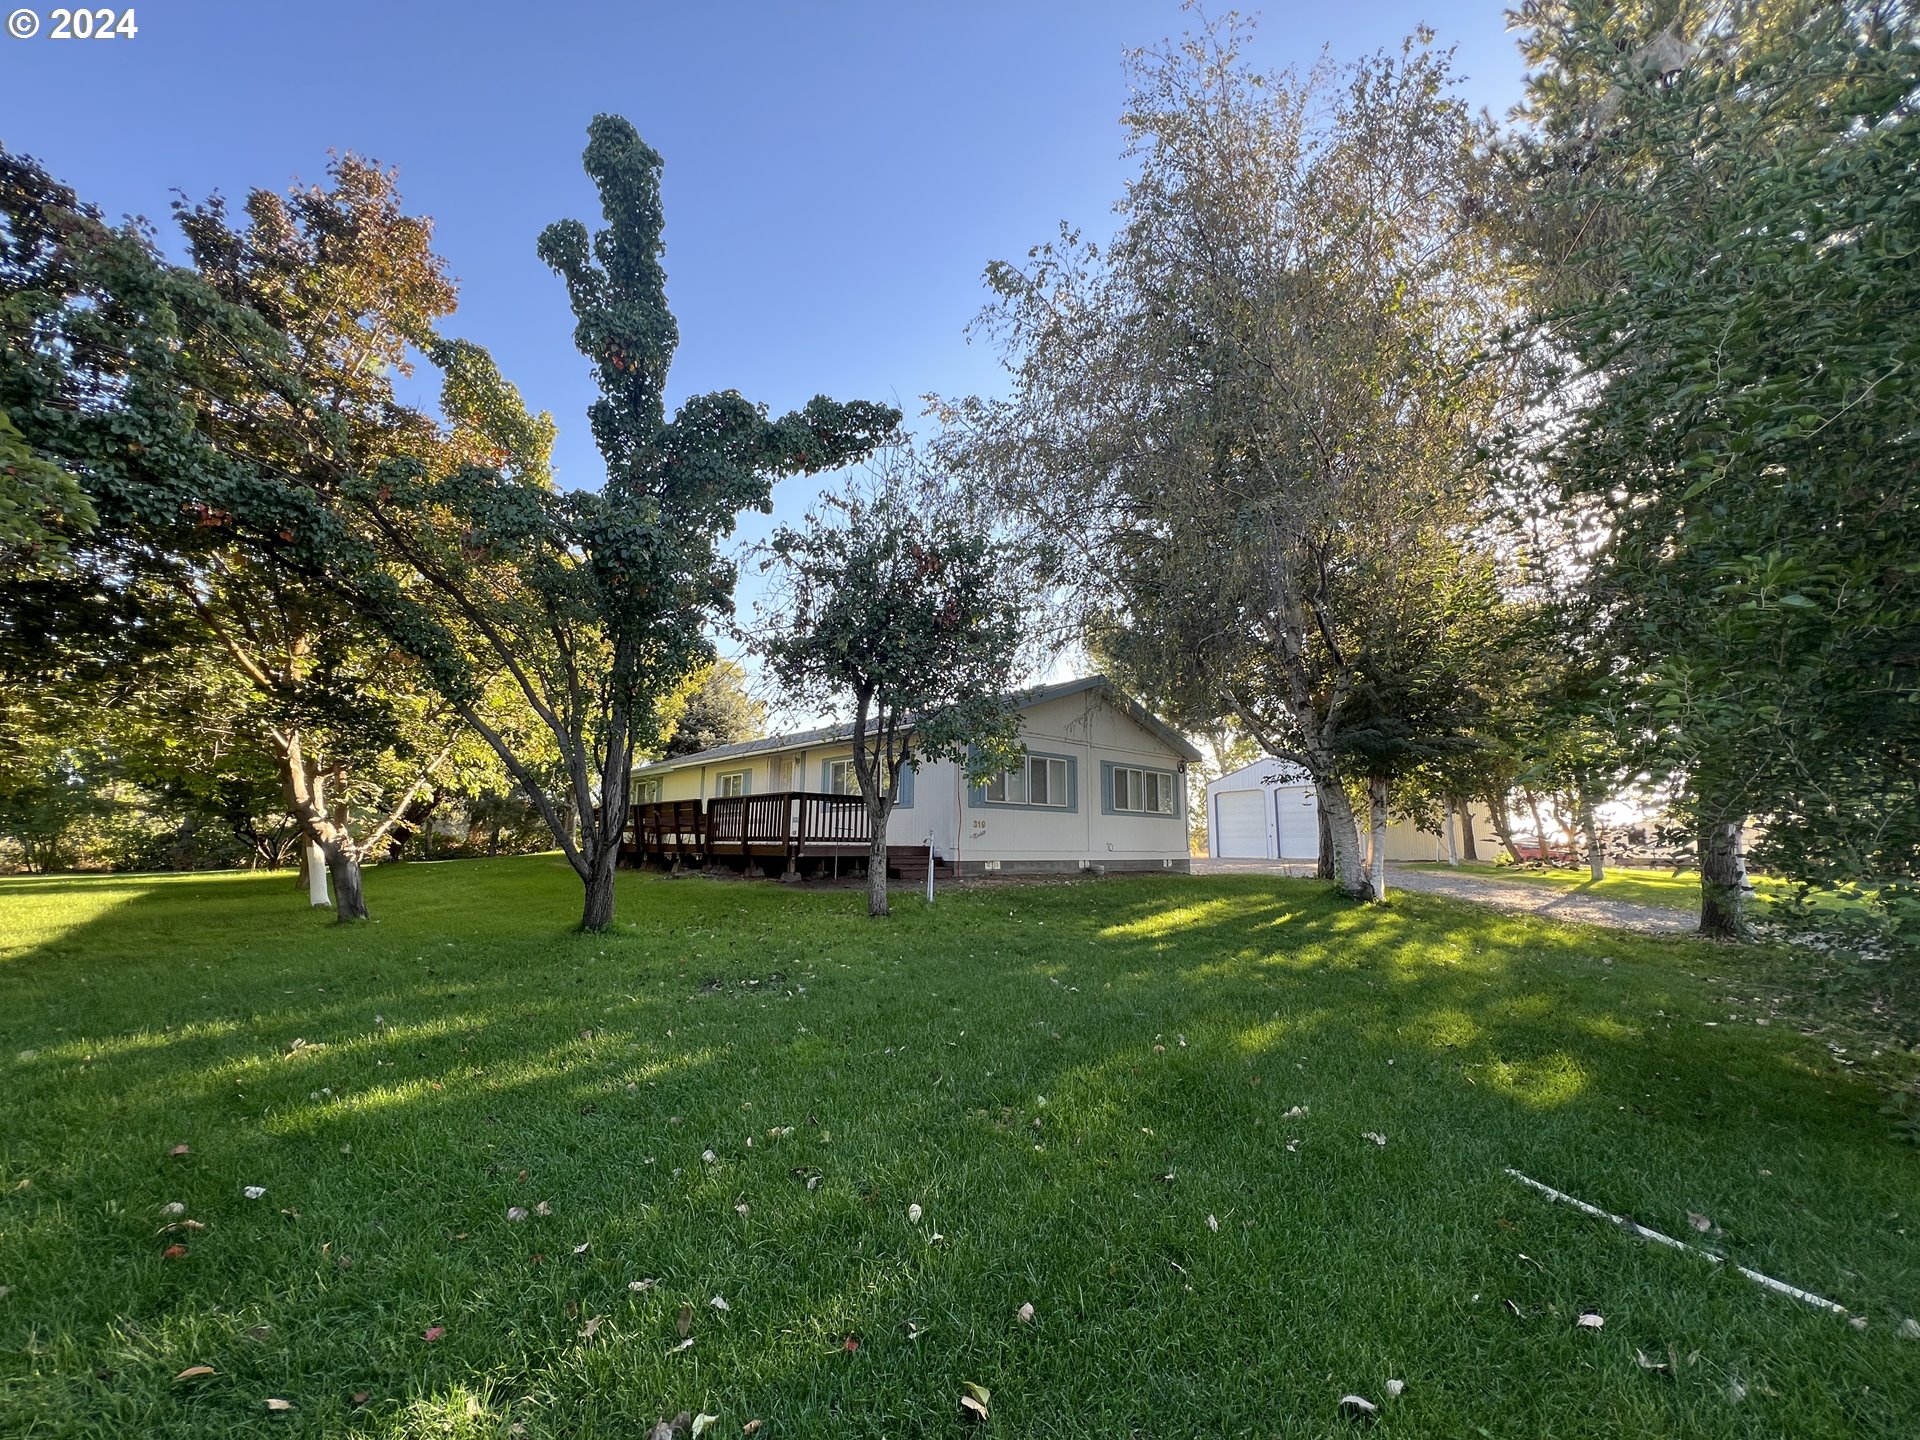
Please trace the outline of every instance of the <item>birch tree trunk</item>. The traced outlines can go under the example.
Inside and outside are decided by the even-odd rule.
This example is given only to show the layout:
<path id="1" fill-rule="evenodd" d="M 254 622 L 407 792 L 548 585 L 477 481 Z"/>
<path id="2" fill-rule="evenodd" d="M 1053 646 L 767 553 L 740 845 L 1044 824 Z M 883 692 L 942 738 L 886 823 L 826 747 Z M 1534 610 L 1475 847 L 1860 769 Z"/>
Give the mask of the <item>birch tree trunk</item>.
<path id="1" fill-rule="evenodd" d="M 1457 867 L 1459 862 L 1458 848 L 1456 842 L 1456 810 L 1452 801 L 1446 803 L 1443 832 L 1444 836 L 1446 864 L 1451 867 Z"/>
<path id="2" fill-rule="evenodd" d="M 1330 769 L 1326 777 L 1313 776 L 1326 831 L 1323 837 L 1323 857 L 1330 855 L 1332 877 L 1343 892 L 1355 899 L 1370 899 L 1373 892 L 1362 856 L 1358 821 L 1344 788 Z"/>
<path id="3" fill-rule="evenodd" d="M 1699 842 L 1701 866 L 1701 905 L 1699 933 L 1713 938 L 1744 940 L 1752 936 L 1746 908 L 1751 889 L 1746 869 L 1744 833 L 1746 816 L 1740 816 L 1731 821 L 1704 825 Z"/>
<path id="4" fill-rule="evenodd" d="M 1370 882 L 1373 901 L 1380 902 L 1387 898 L 1386 863 L 1385 859 L 1388 806 L 1388 780 L 1384 777 L 1372 777 L 1369 781 L 1371 836 L 1370 856 L 1371 866 Z"/>
<path id="5" fill-rule="evenodd" d="M 303 847 L 303 868 L 309 891 L 310 905 L 315 908 L 328 907 L 332 904 L 329 894 L 326 857 L 321 847 L 312 841 L 307 841 Z"/>

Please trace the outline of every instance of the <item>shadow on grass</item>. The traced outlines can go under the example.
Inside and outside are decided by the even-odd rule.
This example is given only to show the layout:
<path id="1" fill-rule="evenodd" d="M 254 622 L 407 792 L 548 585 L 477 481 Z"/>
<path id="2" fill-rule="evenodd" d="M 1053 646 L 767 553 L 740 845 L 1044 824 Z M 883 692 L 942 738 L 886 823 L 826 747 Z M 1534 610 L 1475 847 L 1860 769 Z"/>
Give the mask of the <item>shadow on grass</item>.
<path id="1" fill-rule="evenodd" d="M 1884 1223 L 1920 1170 L 1880 1145 L 1869 1098 L 1773 1031 L 1731 1024 L 1697 973 L 1725 960 L 1700 946 L 1575 930 L 1419 896 L 1357 910 L 1310 881 L 1152 879 L 960 890 L 871 925 L 856 894 L 623 876 L 619 931 L 572 935 L 573 879 L 557 861 L 370 873 L 375 924 L 340 931 L 278 885 L 150 886 L 0 968 L 0 1178 L 9 1262 L 6 1350 L 33 1359 L 0 1395 L 7 1433 L 241 1433 L 264 1396 L 291 1393 L 310 1433 L 499 1433 L 510 1415 L 540 1434 L 631 1433 L 682 1407 L 770 1417 L 791 1433 L 935 1431 L 967 1378 L 993 1385 L 997 1411 L 1019 1434 L 1262 1426 L 1328 1411 L 1327 1388 L 1419 1359 L 1426 1433 L 1550 1432 L 1567 1409 L 1656 1432 L 1734 1434 L 1692 1389 L 1646 1390 L 1644 1371 L 1584 1361 L 1550 1310 L 1606 1297 L 1622 1341 L 1709 1325 L 1734 1362 L 1765 1354 L 1797 1434 L 1895 1417 L 1877 1348 L 1838 1358 L 1804 1316 L 1536 1206 L 1499 1175 L 1508 1163 L 1673 1229 L 1691 1207 L 1742 1218 L 1728 1244 L 1803 1283 L 1889 1304 L 1919 1278 L 1913 1247 Z M 169 1200 L 209 1228 L 156 1235 Z M 694 1306 L 693 1350 L 674 1353 L 681 1305 Z M 1534 1326 L 1466 1296 L 1511 1295 Z M 170 1377 L 203 1362 L 219 1380 L 194 1389 Z M 1553 1258 L 1551 1276 L 1512 1260 L 1517 1245 Z M 1498 1416 L 1484 1405 L 1489 1375 L 1510 1381 Z M 1038 1330 L 1010 1318 L 1023 1299 L 1041 1307 Z"/>

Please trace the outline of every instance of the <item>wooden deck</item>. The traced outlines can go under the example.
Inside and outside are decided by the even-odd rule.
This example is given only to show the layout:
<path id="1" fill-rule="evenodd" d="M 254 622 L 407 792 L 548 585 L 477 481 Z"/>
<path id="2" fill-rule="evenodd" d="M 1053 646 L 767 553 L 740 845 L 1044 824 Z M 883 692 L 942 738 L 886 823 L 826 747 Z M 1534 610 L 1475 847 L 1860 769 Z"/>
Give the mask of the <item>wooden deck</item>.
<path id="1" fill-rule="evenodd" d="M 679 869 L 725 866 L 752 875 L 777 874 L 783 878 L 864 872 L 870 858 L 870 834 L 864 800 L 858 795 L 790 791 L 747 796 L 640 803 L 632 806 L 621 859 L 629 865 Z M 925 846 L 888 846 L 888 873 L 909 880 L 925 880 L 928 861 Z M 938 873 L 951 873 L 950 866 L 941 861 Z"/>

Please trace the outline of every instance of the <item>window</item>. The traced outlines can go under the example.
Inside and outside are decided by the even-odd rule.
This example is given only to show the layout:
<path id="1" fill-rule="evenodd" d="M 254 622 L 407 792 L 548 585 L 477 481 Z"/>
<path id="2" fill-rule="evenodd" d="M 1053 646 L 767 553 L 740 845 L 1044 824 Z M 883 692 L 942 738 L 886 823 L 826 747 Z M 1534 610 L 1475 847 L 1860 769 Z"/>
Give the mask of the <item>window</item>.
<path id="1" fill-rule="evenodd" d="M 829 793 L 839 795 L 854 795 L 860 793 L 857 775 L 851 759 L 841 759 L 828 762 L 828 779 L 826 788 Z"/>
<path id="2" fill-rule="evenodd" d="M 657 803 L 661 798 L 662 781 L 660 777 L 636 778 L 633 783 L 632 804 Z"/>
<path id="3" fill-rule="evenodd" d="M 1031 754 L 1020 767 L 1006 771 L 989 779 L 981 790 L 984 803 L 1067 809 L 1072 807 L 1069 761 L 1061 758 Z"/>
<path id="4" fill-rule="evenodd" d="M 748 772 L 743 770 L 721 774 L 716 777 L 714 795 L 718 798 L 740 797 L 747 793 Z"/>
<path id="5" fill-rule="evenodd" d="M 1110 790 L 1109 805 L 1112 812 L 1174 815 L 1177 780 L 1174 773 L 1137 767 L 1110 765 L 1108 769 Z"/>

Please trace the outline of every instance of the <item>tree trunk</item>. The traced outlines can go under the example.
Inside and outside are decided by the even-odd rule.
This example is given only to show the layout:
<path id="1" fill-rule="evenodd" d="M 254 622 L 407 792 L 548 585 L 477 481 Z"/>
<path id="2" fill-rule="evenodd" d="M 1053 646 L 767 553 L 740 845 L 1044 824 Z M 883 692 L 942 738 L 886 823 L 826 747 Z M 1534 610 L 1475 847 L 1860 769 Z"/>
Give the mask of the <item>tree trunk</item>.
<path id="1" fill-rule="evenodd" d="M 1455 799 L 1451 802 L 1457 811 L 1461 827 L 1463 858 L 1471 863 L 1479 861 L 1473 818 L 1468 800 L 1462 797 Z"/>
<path id="2" fill-rule="evenodd" d="M 321 846 L 309 840 L 303 848 L 303 868 L 309 891 L 310 905 L 315 908 L 331 906 L 328 890 L 328 867 L 325 854 Z"/>
<path id="3" fill-rule="evenodd" d="M 584 895 L 580 927 L 583 932 L 594 933 L 604 931 L 612 925 L 615 911 L 616 869 L 619 849 L 617 842 L 611 845 L 599 844 L 587 855 L 587 874 L 583 877 Z"/>
<path id="4" fill-rule="evenodd" d="M 1332 857 L 1332 877 L 1342 892 L 1355 899 L 1369 899 L 1373 891 L 1362 860 L 1359 824 L 1345 790 L 1335 775 L 1329 773 L 1324 780 L 1318 775 L 1314 776 L 1316 792 L 1327 827 L 1328 848 Z"/>
<path id="5" fill-rule="evenodd" d="M 1316 808 L 1318 831 L 1318 855 L 1316 869 L 1316 878 L 1330 881 L 1335 879 L 1334 845 L 1331 824 L 1327 809 L 1316 786 Z"/>
<path id="6" fill-rule="evenodd" d="M 1537 848 L 1536 859 L 1542 863 L 1547 863 L 1549 850 L 1546 829 L 1540 813 L 1539 798 L 1535 792 L 1528 790 L 1523 793 L 1534 823 Z"/>
<path id="7" fill-rule="evenodd" d="M 1370 872 L 1369 881 L 1373 900 L 1378 902 L 1387 899 L 1386 862 L 1385 856 L 1388 806 L 1388 780 L 1384 777 L 1372 777 L 1369 781 L 1370 813 Z"/>
<path id="8" fill-rule="evenodd" d="M 1751 934 L 1746 911 L 1751 889 L 1745 865 L 1744 815 L 1732 821 L 1704 826 L 1699 841 L 1701 876 L 1701 905 L 1699 933 L 1715 938 L 1745 941 Z"/>
<path id="9" fill-rule="evenodd" d="M 1505 793 L 1490 792 L 1484 797 L 1498 838 L 1509 859 L 1516 864 L 1521 860 L 1513 835 L 1511 816 Z"/>
<path id="10" fill-rule="evenodd" d="M 888 805 L 883 798 L 878 805 L 870 801 L 867 806 L 868 821 L 870 829 L 870 848 L 868 874 L 868 904 L 870 917 L 884 917 L 890 914 L 887 887 L 887 843 Z"/>
<path id="11" fill-rule="evenodd" d="M 360 860 L 343 844 L 334 844 L 325 847 L 325 870 L 332 878 L 336 904 L 336 922 L 347 923 L 369 919 L 363 892 Z"/>
<path id="12" fill-rule="evenodd" d="M 1605 859 L 1598 827 L 1596 811 L 1591 792 L 1583 783 L 1578 790 L 1579 822 L 1587 843 L 1591 881 L 1599 882 L 1605 879 Z"/>
<path id="13" fill-rule="evenodd" d="M 1444 831 L 1445 853 L 1446 863 L 1451 867 L 1457 867 L 1459 862 L 1458 846 L 1456 840 L 1456 809 L 1452 802 L 1448 801 L 1445 808 Z"/>

